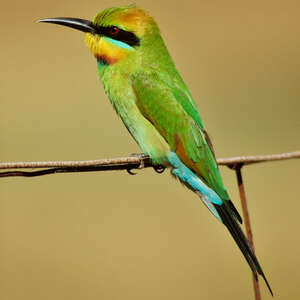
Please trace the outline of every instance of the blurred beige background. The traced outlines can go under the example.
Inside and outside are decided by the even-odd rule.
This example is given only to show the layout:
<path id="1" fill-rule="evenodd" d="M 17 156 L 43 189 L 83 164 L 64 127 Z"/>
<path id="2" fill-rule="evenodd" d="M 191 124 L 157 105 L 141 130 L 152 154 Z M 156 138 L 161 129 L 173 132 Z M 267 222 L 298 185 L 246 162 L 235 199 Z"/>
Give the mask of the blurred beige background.
<path id="1" fill-rule="evenodd" d="M 196 197 L 167 174 L 159 175 L 149 168 L 132 177 L 125 172 L 54 175 L 32 179 L 10 178 L 0 180 L 0 298 L 4 300 L 77 299 L 133 300 L 172 299 L 253 299 L 250 270 L 229 234 L 209 213 Z M 300 84 L 300 6 L 299 1 L 169 1 L 139 0 L 138 4 L 151 12 L 158 22 L 169 49 L 183 77 L 192 91 L 214 143 L 218 157 L 286 152 L 300 149 Z M 0 61 L 0 90 L 1 116 L 0 121 L 1 161 L 76 160 L 123 156 L 140 151 L 113 111 L 97 77 L 96 62 L 85 47 L 83 34 L 70 29 L 46 24 L 34 24 L 34 20 L 44 17 L 69 16 L 91 19 L 97 12 L 107 7 L 129 3 L 129 1 L 63 1 L 13 1 L 2 2 L 0 16 L 1 50 Z M 299 204 L 299 183 L 300 161 L 294 160 L 246 167 L 244 173 L 257 253 L 277 299 L 299 299 L 300 265 Z M 240 209 L 234 173 L 222 167 L 225 181 L 236 205 Z M 271 299 L 263 283 L 261 287 L 263 299 Z"/>

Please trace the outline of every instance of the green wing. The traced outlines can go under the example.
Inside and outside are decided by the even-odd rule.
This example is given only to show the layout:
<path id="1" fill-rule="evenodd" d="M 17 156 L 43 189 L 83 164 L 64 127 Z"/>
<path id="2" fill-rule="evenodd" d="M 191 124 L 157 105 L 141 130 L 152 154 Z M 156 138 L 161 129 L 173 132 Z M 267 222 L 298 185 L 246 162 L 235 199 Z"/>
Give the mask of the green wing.
<path id="1" fill-rule="evenodd" d="M 133 75 L 132 80 L 133 87 L 137 98 L 137 105 L 142 114 L 151 122 L 168 143 L 171 149 L 178 155 L 185 165 L 195 172 L 203 181 L 219 195 L 222 200 L 229 200 L 225 202 L 240 222 L 241 218 L 231 202 L 221 177 L 213 152 L 210 141 L 204 127 L 199 113 L 190 93 L 181 79 L 177 77 L 163 76 L 157 72 L 144 72 Z"/>

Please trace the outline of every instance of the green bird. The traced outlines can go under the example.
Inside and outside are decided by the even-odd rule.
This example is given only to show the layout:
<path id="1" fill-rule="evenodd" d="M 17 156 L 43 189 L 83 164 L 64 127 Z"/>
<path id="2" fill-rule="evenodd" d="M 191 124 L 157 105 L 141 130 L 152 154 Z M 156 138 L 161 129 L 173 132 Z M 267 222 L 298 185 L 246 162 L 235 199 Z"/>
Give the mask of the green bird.
<path id="1" fill-rule="evenodd" d="M 37 21 L 57 24 L 70 27 L 86 33 L 86 43 L 97 61 L 99 75 L 107 95 L 114 108 L 128 130 L 145 154 L 149 156 L 154 164 L 169 167 L 172 174 L 177 178 L 187 187 L 196 193 L 216 218 L 225 225 L 243 254 L 251 269 L 257 281 L 257 273 L 262 276 L 271 294 L 273 293 L 261 267 L 238 222 L 242 224 L 242 219 L 231 201 L 220 174 L 216 161 L 212 145 L 194 100 L 186 85 L 177 70 L 161 36 L 159 28 L 153 18 L 144 10 L 134 5 L 109 8 L 101 12 L 91 21 L 75 18 L 48 18 Z"/>

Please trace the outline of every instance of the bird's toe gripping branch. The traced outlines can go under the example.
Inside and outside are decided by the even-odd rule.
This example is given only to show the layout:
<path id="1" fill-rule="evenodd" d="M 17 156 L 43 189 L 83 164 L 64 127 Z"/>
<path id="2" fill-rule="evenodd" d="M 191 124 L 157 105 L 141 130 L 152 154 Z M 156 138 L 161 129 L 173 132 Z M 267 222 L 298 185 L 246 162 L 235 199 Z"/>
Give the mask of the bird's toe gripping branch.
<path id="1" fill-rule="evenodd" d="M 159 174 L 161 174 L 165 171 L 166 167 L 161 165 L 157 165 L 153 166 L 153 168 L 155 171 L 156 172 Z"/>
<path id="2" fill-rule="evenodd" d="M 148 155 L 142 154 L 144 153 L 139 154 L 133 153 L 135 154 L 131 154 L 130 157 L 134 157 L 140 159 L 140 161 L 139 165 L 131 167 L 126 169 L 129 174 L 131 175 L 135 175 L 138 173 L 134 172 L 133 171 L 133 170 L 142 169 L 146 167 L 152 166 L 156 173 L 162 174 L 165 171 L 166 167 L 162 165 L 153 165 Z"/>
<path id="3" fill-rule="evenodd" d="M 145 160 L 148 160 L 149 158 L 148 156 L 142 153 L 134 153 L 129 156 L 132 157 L 140 159 L 140 161 L 139 165 L 128 168 L 125 170 L 129 173 L 128 174 L 132 175 L 136 175 L 137 173 L 132 171 L 132 170 L 141 169 L 145 167 Z"/>

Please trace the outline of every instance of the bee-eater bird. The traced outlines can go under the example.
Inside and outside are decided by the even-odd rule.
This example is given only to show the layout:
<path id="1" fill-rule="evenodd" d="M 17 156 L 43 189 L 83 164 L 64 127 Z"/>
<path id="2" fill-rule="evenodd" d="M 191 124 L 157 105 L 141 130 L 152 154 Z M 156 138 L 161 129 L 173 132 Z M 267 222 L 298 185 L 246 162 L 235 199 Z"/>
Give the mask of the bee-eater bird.
<path id="1" fill-rule="evenodd" d="M 151 158 L 153 164 L 162 165 L 171 169 L 171 173 L 187 187 L 196 193 L 216 218 L 226 226 L 243 254 L 257 281 L 257 273 L 262 276 L 271 294 L 273 293 L 261 267 L 238 222 L 242 223 L 242 219 L 231 201 L 223 182 L 216 161 L 212 145 L 192 96 L 177 70 L 161 36 L 159 28 L 153 18 L 144 10 L 133 5 L 105 9 L 91 21 L 75 18 L 45 18 L 37 22 L 55 23 L 77 29 L 86 33 L 86 42 L 90 50 L 97 60 L 98 70 L 102 83 L 110 101 L 126 127 L 138 144 L 143 152 Z"/>

